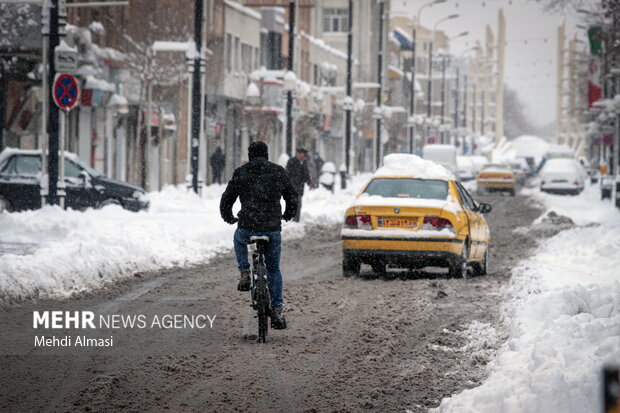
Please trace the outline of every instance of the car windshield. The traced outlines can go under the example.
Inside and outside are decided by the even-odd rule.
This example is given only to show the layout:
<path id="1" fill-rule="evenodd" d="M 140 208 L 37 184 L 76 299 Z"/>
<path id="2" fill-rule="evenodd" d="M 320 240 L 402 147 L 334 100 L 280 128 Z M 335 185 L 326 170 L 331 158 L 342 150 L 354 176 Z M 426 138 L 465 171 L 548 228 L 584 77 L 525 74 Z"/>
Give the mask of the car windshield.
<path id="1" fill-rule="evenodd" d="M 404 198 L 433 199 L 444 200 L 448 198 L 448 185 L 446 181 L 437 180 L 406 178 L 376 178 L 371 181 L 365 189 L 363 193 L 373 196 L 379 196 L 389 198 Z"/>
<path id="2" fill-rule="evenodd" d="M 76 157 L 70 159 L 77 164 L 83 169 L 87 171 L 91 176 L 96 177 L 100 176 L 101 174 L 80 159 Z"/>
<path id="3" fill-rule="evenodd" d="M 489 171 L 509 171 L 509 167 L 507 165 L 499 164 L 488 164 L 483 167 L 482 170 Z"/>

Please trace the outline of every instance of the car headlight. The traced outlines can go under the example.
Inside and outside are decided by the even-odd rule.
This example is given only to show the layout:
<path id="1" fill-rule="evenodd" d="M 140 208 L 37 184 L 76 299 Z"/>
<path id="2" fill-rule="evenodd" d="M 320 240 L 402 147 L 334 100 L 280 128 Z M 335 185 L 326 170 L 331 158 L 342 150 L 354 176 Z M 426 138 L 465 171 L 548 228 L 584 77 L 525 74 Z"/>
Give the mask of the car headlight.
<path id="1" fill-rule="evenodd" d="M 144 192 L 140 191 L 134 191 L 132 195 L 133 198 L 137 199 L 141 198 L 144 194 Z"/>

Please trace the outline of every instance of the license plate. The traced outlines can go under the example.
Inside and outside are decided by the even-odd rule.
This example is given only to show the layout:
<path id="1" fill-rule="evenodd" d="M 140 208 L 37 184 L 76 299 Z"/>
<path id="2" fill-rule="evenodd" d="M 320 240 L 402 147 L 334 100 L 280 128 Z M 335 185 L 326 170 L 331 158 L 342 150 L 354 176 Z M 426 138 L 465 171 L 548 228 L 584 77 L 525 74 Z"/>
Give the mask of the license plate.
<path id="1" fill-rule="evenodd" d="M 379 227 L 399 228 L 410 229 L 416 229 L 418 225 L 418 220 L 415 218 L 401 218 L 383 217 L 379 217 L 378 222 Z"/>

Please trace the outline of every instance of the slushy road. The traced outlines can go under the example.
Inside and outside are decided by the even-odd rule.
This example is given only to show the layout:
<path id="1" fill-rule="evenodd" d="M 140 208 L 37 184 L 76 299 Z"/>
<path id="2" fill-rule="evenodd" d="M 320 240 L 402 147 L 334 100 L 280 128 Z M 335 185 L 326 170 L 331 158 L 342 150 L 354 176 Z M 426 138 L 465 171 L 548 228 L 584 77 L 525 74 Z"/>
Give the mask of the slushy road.
<path id="1" fill-rule="evenodd" d="M 216 314 L 213 330 L 181 330 L 162 336 L 150 330 L 116 330 L 114 349 L 73 349 L 62 354 L 42 355 L 35 349 L 2 349 L 0 360 L 0 408 L 4 411 L 257 411 L 303 412 L 308 411 L 422 411 L 438 405 L 442 398 L 478 384 L 485 377 L 485 359 L 457 350 L 467 344 L 463 337 L 453 333 L 464 329 L 475 320 L 499 328 L 500 288 L 508 281 L 509 270 L 536 247 L 536 238 L 526 231 L 512 231 L 516 228 L 530 225 L 543 211 L 527 197 L 498 196 L 481 198 L 494 206 L 487 218 L 491 228 L 491 262 L 489 276 L 466 279 L 443 279 L 430 272 L 393 273 L 396 277 L 377 279 L 365 265 L 359 278 L 344 279 L 341 272 L 341 251 L 338 227 L 312 227 L 305 238 L 284 242 L 282 264 L 289 330 L 269 332 L 266 344 L 257 344 L 254 338 L 257 328 L 249 302 L 249 294 L 235 291 L 238 274 L 232 253 L 223 254 L 204 267 L 144 275 L 106 290 L 67 300 L 12 304 L 1 308 L 1 322 L 14 324 L 20 315 L 43 309 L 54 310 L 75 309 L 122 314 Z"/>

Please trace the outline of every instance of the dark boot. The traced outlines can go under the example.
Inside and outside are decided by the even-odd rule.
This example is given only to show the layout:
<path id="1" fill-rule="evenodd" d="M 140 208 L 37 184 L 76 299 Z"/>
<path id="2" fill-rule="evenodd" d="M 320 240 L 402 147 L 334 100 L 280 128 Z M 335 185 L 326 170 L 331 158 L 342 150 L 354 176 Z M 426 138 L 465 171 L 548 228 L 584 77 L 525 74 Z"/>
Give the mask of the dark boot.
<path id="1" fill-rule="evenodd" d="M 281 307 L 272 307 L 271 314 L 271 327 L 276 330 L 286 329 L 287 325 L 286 320 L 283 314 L 283 308 Z"/>
<path id="2" fill-rule="evenodd" d="M 250 291 L 251 287 L 251 280 L 250 276 L 251 274 L 250 270 L 242 270 L 241 272 L 240 270 L 240 275 L 239 282 L 237 288 L 240 291 Z"/>

